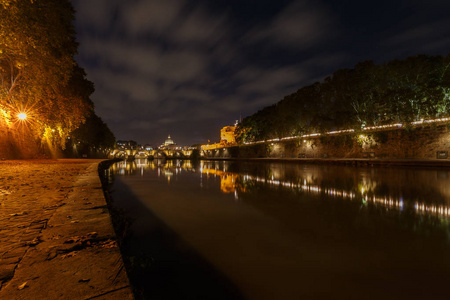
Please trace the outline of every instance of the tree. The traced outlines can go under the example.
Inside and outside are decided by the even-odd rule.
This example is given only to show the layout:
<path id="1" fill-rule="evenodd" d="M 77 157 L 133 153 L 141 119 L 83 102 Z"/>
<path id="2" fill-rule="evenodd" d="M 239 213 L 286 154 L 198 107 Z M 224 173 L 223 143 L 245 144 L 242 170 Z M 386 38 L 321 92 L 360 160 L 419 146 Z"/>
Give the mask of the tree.
<path id="1" fill-rule="evenodd" d="M 93 112 L 92 112 L 81 126 L 73 131 L 67 139 L 66 141 L 67 155 L 74 148 L 86 153 L 92 151 L 98 150 L 102 151 L 115 146 L 115 137 L 106 124 L 102 120 L 102 119 Z"/>
<path id="2" fill-rule="evenodd" d="M 364 127 L 396 123 L 400 122 L 405 124 L 427 118 L 445 117 L 449 116 L 450 102 L 450 54 L 445 57 L 420 55 L 407 58 L 403 60 L 394 60 L 381 65 L 375 65 L 373 61 L 360 62 L 352 69 L 342 69 L 325 78 L 323 82 L 304 87 L 273 105 L 266 107 L 254 114 L 244 119 L 237 129 L 239 142 L 248 142 L 316 132 L 324 132 L 339 129 L 360 129 Z"/>
<path id="3" fill-rule="evenodd" d="M 74 11 L 69 1 L 65 0 L 0 0 L 0 108 L 3 112 L 8 122 L 13 121 L 18 112 L 24 111 L 29 115 L 30 129 L 35 136 L 54 146 L 64 147 L 66 139 L 70 132 L 79 126 L 93 109 L 89 96 L 93 91 L 93 85 L 85 77 L 84 71 L 75 64 L 74 57 L 78 46 L 75 40 L 75 31 L 72 23 L 74 19 Z"/>

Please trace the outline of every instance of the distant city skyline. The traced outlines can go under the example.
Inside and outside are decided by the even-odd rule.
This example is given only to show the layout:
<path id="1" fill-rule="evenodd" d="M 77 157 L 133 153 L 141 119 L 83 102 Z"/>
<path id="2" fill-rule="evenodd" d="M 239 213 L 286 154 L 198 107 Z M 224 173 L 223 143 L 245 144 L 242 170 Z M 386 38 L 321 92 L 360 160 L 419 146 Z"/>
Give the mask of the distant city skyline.
<path id="1" fill-rule="evenodd" d="M 427 1 L 300 1 L 258 1 L 257 5 L 248 0 L 186 1 L 182 0 L 150 1 L 97 0 L 93 2 L 72 0 L 77 13 L 76 27 L 80 46 L 77 61 L 86 71 L 89 79 L 95 83 L 96 91 L 92 96 L 98 114 L 109 126 L 118 140 L 135 140 L 140 144 L 159 145 L 170 134 L 179 144 L 188 145 L 219 141 L 221 128 L 254 113 L 264 107 L 273 104 L 302 87 L 321 80 L 341 68 L 352 68 L 358 61 L 372 60 L 379 64 L 395 58 L 402 59 L 416 54 L 445 55 L 450 52 L 450 20 L 447 15 L 450 10 L 450 2 L 437 0 Z"/>

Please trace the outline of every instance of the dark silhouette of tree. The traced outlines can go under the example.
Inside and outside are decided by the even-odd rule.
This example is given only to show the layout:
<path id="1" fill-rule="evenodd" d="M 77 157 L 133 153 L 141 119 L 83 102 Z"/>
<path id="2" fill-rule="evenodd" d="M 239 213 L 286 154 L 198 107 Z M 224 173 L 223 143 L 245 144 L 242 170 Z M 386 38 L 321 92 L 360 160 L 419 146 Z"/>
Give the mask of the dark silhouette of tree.
<path id="1" fill-rule="evenodd" d="M 106 155 L 107 153 L 106 149 L 115 147 L 115 137 L 108 127 L 99 116 L 98 116 L 93 112 L 87 117 L 86 121 L 71 133 L 66 142 L 66 155 L 71 156 L 75 153 L 75 155 L 85 154 L 94 152 L 99 153 L 99 156 Z"/>

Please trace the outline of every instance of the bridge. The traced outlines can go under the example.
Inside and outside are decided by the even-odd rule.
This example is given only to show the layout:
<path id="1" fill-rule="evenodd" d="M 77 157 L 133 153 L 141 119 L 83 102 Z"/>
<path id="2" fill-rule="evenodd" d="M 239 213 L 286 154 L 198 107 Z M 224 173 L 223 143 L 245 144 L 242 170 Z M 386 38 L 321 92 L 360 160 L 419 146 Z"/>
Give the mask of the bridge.
<path id="1" fill-rule="evenodd" d="M 192 156 L 194 150 L 190 149 L 191 150 L 172 150 L 166 149 L 168 150 L 158 149 L 154 150 L 134 149 L 114 149 L 108 154 L 108 158 L 116 158 L 131 159 L 135 158 L 139 159 L 140 158 L 175 158 L 186 159 Z"/>

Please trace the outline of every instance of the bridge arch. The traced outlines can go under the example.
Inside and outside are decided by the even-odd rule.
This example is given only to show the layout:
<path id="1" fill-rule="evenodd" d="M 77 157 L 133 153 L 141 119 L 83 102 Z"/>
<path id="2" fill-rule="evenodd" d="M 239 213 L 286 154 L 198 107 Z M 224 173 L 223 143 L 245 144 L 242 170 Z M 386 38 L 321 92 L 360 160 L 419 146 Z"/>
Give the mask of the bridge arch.
<path id="1" fill-rule="evenodd" d="M 154 157 L 155 158 L 167 158 L 168 155 L 163 151 L 157 150 L 156 152 L 155 150 Z"/>
<path id="2" fill-rule="evenodd" d="M 187 159 L 193 155 L 193 150 L 191 149 L 160 149 L 153 150 L 137 149 L 125 149 L 114 149 L 110 152 L 109 157 L 112 158 L 133 159 L 134 158 L 172 158 Z"/>
<path id="3" fill-rule="evenodd" d="M 141 158 L 148 158 L 150 156 L 148 151 L 144 150 L 139 150 L 141 151 L 136 151 L 136 152 L 134 156 L 134 157 L 138 159 Z"/>
<path id="4" fill-rule="evenodd" d="M 126 151 L 118 151 L 114 154 L 114 158 L 127 158 L 128 155 L 127 155 Z"/>
<path id="5" fill-rule="evenodd" d="M 185 156 L 183 152 L 181 151 L 176 151 L 173 153 L 173 157 L 180 158 L 185 158 Z"/>

